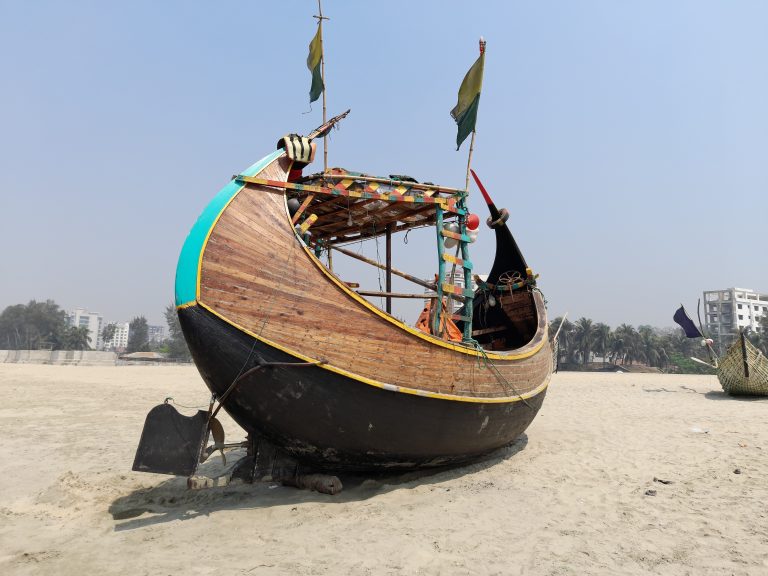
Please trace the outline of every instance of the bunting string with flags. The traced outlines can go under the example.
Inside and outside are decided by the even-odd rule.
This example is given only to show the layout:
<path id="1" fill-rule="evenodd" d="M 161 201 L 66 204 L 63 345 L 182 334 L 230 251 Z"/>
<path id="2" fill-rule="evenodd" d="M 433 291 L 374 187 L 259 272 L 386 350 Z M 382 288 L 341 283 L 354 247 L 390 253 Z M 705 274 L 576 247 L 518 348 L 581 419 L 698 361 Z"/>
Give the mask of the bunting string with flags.
<path id="1" fill-rule="evenodd" d="M 463 141 L 475 130 L 477 114 L 482 86 L 485 54 L 485 42 L 481 40 L 481 48 L 480 55 L 464 77 L 459 90 L 457 105 L 449 112 L 458 125 L 458 129 L 456 142 L 458 151 Z"/>
<path id="2" fill-rule="evenodd" d="M 310 103 L 318 99 L 323 92 L 324 86 L 321 70 L 322 56 L 322 40 L 321 25 L 318 23 L 318 29 L 313 39 L 309 45 L 309 54 L 307 58 L 307 66 L 312 75 L 312 81 L 309 95 L 310 99 Z"/>

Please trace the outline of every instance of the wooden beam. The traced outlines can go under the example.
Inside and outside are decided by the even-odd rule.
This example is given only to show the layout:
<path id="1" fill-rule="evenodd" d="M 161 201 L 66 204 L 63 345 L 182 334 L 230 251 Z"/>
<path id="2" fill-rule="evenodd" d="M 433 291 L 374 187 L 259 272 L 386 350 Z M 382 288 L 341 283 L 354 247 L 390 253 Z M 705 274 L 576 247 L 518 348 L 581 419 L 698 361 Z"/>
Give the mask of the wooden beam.
<path id="1" fill-rule="evenodd" d="M 372 296 L 392 298 L 402 298 L 425 299 L 433 299 L 438 297 L 435 295 L 425 294 L 401 293 L 387 292 L 371 291 L 357 290 L 356 292 L 361 295 L 366 296 Z"/>
<path id="2" fill-rule="evenodd" d="M 303 213 L 312 201 L 314 199 L 314 195 L 310 194 L 305 199 L 296 212 L 292 218 L 292 224 L 295 225 Z"/>
<path id="3" fill-rule="evenodd" d="M 394 203 L 402 203 L 414 205 L 419 204 L 431 204 L 441 206 L 445 211 L 462 215 L 466 214 L 466 209 L 458 207 L 457 197 L 437 197 L 429 194 L 407 195 L 352 190 L 348 190 L 338 185 L 332 188 L 271 180 L 241 175 L 236 175 L 235 180 L 240 183 L 250 184 L 264 187 L 281 188 L 286 190 L 334 196 L 341 196 L 358 199 L 374 199 Z"/>
<path id="4" fill-rule="evenodd" d="M 393 224 L 389 223 L 386 227 L 386 292 L 391 294 L 392 286 L 392 232 Z M 391 296 L 387 296 L 386 301 L 386 312 L 391 314 Z"/>
<path id="5" fill-rule="evenodd" d="M 453 195 L 466 193 L 464 189 L 460 189 L 430 184 L 426 184 L 386 178 L 366 176 L 358 176 L 350 174 L 334 174 L 324 173 L 321 175 L 309 175 L 300 179 L 301 182 L 310 181 L 320 177 L 327 179 L 344 180 L 350 180 L 372 182 L 393 186 L 404 186 L 415 189 L 428 191 L 433 194 L 442 192 Z"/>
<path id="6" fill-rule="evenodd" d="M 436 284 L 428 282 L 401 271 L 395 268 L 391 268 L 392 273 L 404 278 L 407 280 L 431 290 L 436 290 Z M 367 258 L 354 252 L 335 246 L 331 246 L 332 249 L 351 257 L 382 269 L 386 269 L 386 266 L 382 265 L 375 261 Z"/>

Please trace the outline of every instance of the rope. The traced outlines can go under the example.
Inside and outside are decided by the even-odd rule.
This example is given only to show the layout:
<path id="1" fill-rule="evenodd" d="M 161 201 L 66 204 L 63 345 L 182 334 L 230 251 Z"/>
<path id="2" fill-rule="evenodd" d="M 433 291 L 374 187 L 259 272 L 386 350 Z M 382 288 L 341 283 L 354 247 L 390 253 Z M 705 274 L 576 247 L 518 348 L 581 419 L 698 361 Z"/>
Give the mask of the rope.
<path id="1" fill-rule="evenodd" d="M 494 375 L 502 386 L 507 390 L 511 389 L 518 397 L 522 402 L 532 410 L 536 410 L 522 395 L 501 373 L 493 362 L 488 357 L 485 351 L 479 342 L 473 338 L 471 340 L 467 341 L 475 350 L 481 354 L 485 365 Z M 478 363 L 481 361 L 478 357 Z"/>
<path id="2" fill-rule="evenodd" d="M 208 409 L 208 404 L 202 405 L 190 406 L 179 403 L 172 397 L 167 397 L 163 400 L 165 404 L 171 403 L 177 406 L 188 409 Z"/>

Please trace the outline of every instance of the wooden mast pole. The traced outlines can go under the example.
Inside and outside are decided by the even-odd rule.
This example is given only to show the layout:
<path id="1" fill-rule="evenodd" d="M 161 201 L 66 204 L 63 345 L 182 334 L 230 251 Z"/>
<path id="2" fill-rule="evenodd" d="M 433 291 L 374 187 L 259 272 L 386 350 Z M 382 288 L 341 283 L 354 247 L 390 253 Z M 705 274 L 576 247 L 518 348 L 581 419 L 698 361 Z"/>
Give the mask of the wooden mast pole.
<path id="1" fill-rule="evenodd" d="M 470 177 L 471 161 L 473 153 L 474 144 L 476 132 L 476 128 L 473 128 L 470 144 L 466 173 L 465 188 L 464 190 L 465 194 L 468 194 Z M 479 50 L 481 55 L 485 52 L 486 42 L 483 37 L 480 37 L 479 44 Z"/>
<path id="2" fill-rule="evenodd" d="M 467 212 L 467 215 L 459 215 L 460 230 L 461 234 L 467 234 L 466 223 L 468 209 L 466 201 L 469 191 L 469 184 L 472 158 L 476 133 L 476 127 L 473 128 L 468 156 L 467 167 L 464 192 L 461 203 Z M 473 319 L 472 321 L 472 301 L 465 308 L 465 316 L 467 319 L 464 326 L 464 341 L 471 341 Z M 456 256 L 461 250 L 462 259 L 466 261 L 470 260 L 468 247 L 465 242 L 460 241 L 456 249 Z M 470 290 L 472 286 L 471 270 L 464 268 L 464 290 Z M 486 42 L 482 36 L 479 38 L 479 49 L 480 55 L 484 54 L 486 47 Z M 451 281 L 453 282 L 456 265 L 454 264 L 451 270 Z"/>
<path id="3" fill-rule="evenodd" d="M 389 223 L 386 227 L 386 293 L 392 293 L 392 234 L 393 224 Z M 391 314 L 392 301 L 391 296 L 386 296 L 386 312 Z"/>
<path id="4" fill-rule="evenodd" d="M 318 0 L 318 9 L 319 15 L 313 16 L 318 19 L 318 25 L 320 33 L 321 59 L 321 76 L 323 84 L 322 96 L 323 108 L 323 124 L 327 123 L 326 122 L 327 109 L 326 104 L 326 83 L 324 67 L 325 60 L 324 56 L 323 35 L 322 27 L 323 20 L 328 20 L 329 18 L 323 16 L 321 2 L 321 0 Z M 328 153 L 327 140 L 327 133 L 323 138 L 323 143 L 324 173 L 328 171 L 328 164 L 327 157 Z"/>

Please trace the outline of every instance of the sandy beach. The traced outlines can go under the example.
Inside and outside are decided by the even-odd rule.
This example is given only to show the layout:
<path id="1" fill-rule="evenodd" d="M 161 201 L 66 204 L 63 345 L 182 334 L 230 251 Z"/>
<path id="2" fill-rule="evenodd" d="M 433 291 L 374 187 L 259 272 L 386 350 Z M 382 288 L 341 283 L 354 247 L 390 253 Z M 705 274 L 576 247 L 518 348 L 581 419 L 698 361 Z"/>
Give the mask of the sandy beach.
<path id="1" fill-rule="evenodd" d="M 456 469 L 382 477 L 344 477 L 344 492 L 331 496 L 264 483 L 188 492 L 184 479 L 130 471 L 146 412 L 169 395 L 183 406 L 205 405 L 209 397 L 194 367 L 82 367 L 0 364 L 0 424 L 5 450 L 0 463 L 0 573 L 7 575 L 154 574 L 417 574 L 582 575 L 586 574 L 755 575 L 768 573 L 768 400 L 726 398 L 714 376 L 556 373 L 541 412 L 521 440 L 482 462 Z M 228 441 L 242 439 L 242 431 L 225 417 Z M 214 475 L 225 469 L 216 457 L 201 470 Z"/>

